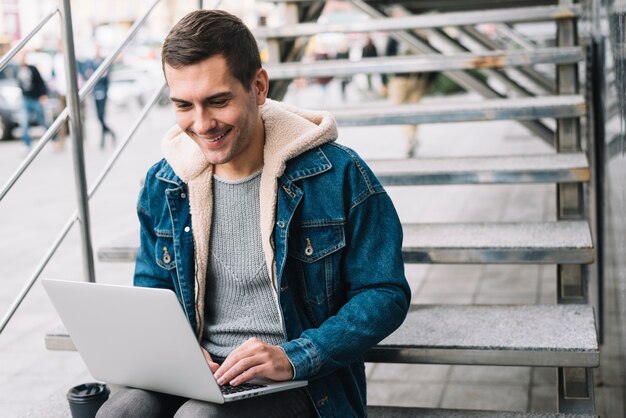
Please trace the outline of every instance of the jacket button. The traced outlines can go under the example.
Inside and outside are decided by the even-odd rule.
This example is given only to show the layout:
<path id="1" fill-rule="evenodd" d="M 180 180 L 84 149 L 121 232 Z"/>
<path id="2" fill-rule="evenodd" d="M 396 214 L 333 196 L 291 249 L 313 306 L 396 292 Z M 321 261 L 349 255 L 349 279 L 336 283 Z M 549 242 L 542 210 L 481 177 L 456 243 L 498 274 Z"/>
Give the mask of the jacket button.
<path id="1" fill-rule="evenodd" d="M 283 221 L 279 221 L 278 220 L 277 225 L 279 228 L 283 228 L 285 227 L 285 223 Z"/>
<path id="2" fill-rule="evenodd" d="M 187 225 L 184 229 L 185 232 L 189 232 L 190 231 L 190 227 L 188 226 Z"/>
<path id="3" fill-rule="evenodd" d="M 167 247 L 163 246 L 165 247 L 162 248 L 164 252 L 163 258 L 163 262 L 166 264 L 169 264 L 171 260 L 171 257 L 168 252 Z"/>
<path id="4" fill-rule="evenodd" d="M 180 197 L 183 199 L 187 198 L 186 197 L 186 194 L 185 193 L 181 193 Z"/>
<path id="5" fill-rule="evenodd" d="M 306 238 L 307 246 L 306 244 L 305 253 L 308 257 L 309 256 L 313 255 L 314 250 L 313 249 L 310 239 L 311 238 Z"/>

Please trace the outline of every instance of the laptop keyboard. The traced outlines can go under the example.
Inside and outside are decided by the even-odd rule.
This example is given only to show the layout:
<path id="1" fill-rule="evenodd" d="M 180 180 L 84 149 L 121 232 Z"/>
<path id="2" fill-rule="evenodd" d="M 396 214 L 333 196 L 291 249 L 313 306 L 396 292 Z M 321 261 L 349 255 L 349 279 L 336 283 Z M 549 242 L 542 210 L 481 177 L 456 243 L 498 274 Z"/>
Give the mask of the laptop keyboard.
<path id="1" fill-rule="evenodd" d="M 225 385 L 220 386 L 222 394 L 226 395 L 238 393 L 246 391 L 251 390 L 262 388 L 268 385 L 245 383 L 237 386 Z"/>

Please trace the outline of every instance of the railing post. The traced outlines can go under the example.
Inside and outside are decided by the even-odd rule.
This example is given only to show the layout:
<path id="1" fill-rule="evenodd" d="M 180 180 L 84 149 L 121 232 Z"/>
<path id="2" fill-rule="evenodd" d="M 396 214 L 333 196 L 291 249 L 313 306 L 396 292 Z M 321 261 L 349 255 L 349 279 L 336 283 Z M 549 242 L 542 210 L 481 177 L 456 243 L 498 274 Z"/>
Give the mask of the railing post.
<path id="1" fill-rule="evenodd" d="M 580 265 L 567 265 L 559 264 L 558 269 L 558 278 L 557 297 L 559 303 L 588 303 L 587 268 Z M 559 183 L 557 187 L 557 220 L 573 220 L 584 219 L 586 214 L 585 209 L 583 185 L 579 183 Z M 581 141 L 580 122 L 578 118 L 559 118 L 557 122 L 556 138 L 555 143 L 557 152 L 579 152 L 581 148 Z M 556 73 L 556 82 L 557 94 L 564 95 L 579 94 L 578 69 L 576 64 L 562 64 L 557 66 Z M 567 47 L 579 45 L 575 17 L 565 17 L 557 21 L 557 42 L 559 47 Z M 571 0 L 561 0 L 560 4 L 571 4 Z"/>
<path id="2" fill-rule="evenodd" d="M 601 345 L 604 341 L 604 249 L 605 207 L 604 203 L 605 195 L 605 171 L 606 157 L 605 148 L 606 144 L 605 133 L 606 117 L 605 113 L 606 93 L 606 83 L 605 74 L 606 68 L 605 45 L 605 38 L 600 27 L 601 11 L 600 0 L 592 0 L 592 35 L 590 40 L 587 71 L 588 89 L 588 95 L 591 106 L 591 124 L 589 152 L 594 170 L 594 180 L 591 192 L 595 226 L 597 290 L 598 337 Z"/>
<path id="3" fill-rule="evenodd" d="M 70 129 L 73 145 L 72 147 L 78 205 L 78 218 L 80 230 L 83 261 L 84 276 L 86 281 L 95 282 L 95 272 L 90 229 L 87 183 L 85 170 L 83 140 L 83 130 L 77 82 L 77 68 L 75 54 L 70 3 L 70 0 L 62 0 L 62 26 L 67 92 L 67 101 L 70 115 L 69 119 Z"/>
<path id="4" fill-rule="evenodd" d="M 557 368 L 558 394 L 558 413 L 582 413 L 595 414 L 593 369 L 588 368 Z M 578 264 L 557 264 L 557 302 L 562 304 L 573 303 L 589 303 L 589 267 Z M 587 216 L 583 183 L 558 183 L 557 188 L 557 220 L 572 220 L 583 219 Z M 557 153 L 579 152 L 582 148 L 580 119 L 576 118 L 559 118 L 557 122 L 555 145 Z M 557 94 L 564 95 L 579 94 L 579 77 L 577 64 L 561 64 L 556 67 L 556 84 Z M 557 46 L 562 47 L 578 46 L 577 23 L 575 17 L 564 17 L 557 21 Z M 559 0 L 560 5 L 572 5 L 574 0 Z"/>

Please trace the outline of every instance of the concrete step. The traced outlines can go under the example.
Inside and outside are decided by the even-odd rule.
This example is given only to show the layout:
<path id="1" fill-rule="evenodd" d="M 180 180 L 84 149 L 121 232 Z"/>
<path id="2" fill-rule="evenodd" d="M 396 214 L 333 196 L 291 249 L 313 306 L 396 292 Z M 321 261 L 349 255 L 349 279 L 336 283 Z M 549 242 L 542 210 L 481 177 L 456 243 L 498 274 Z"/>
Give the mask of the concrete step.
<path id="1" fill-rule="evenodd" d="M 59 351 L 77 351 L 75 346 L 64 325 L 60 324 L 51 331 L 46 334 L 45 339 L 45 343 L 46 349 L 50 350 Z"/>
<path id="2" fill-rule="evenodd" d="M 308 62 L 298 62 L 264 65 L 271 80 L 288 79 L 303 77 L 338 77 L 359 74 L 398 73 L 413 73 L 491 68 L 492 69 L 523 66 L 531 66 L 537 64 L 564 64 L 580 62 L 585 58 L 581 47 L 568 47 L 566 48 L 544 48 L 531 51 L 525 50 L 506 50 L 488 51 L 477 53 L 460 53 L 449 55 L 434 54 L 411 56 L 365 58 L 358 61 L 340 60 L 331 60 Z"/>
<path id="3" fill-rule="evenodd" d="M 581 264 L 592 263 L 594 259 L 593 245 L 589 227 L 586 221 L 560 221 L 554 222 L 509 223 L 446 223 L 424 224 L 404 224 L 403 256 L 405 263 L 417 263 L 474 264 L 478 263 L 501 264 Z M 97 252 L 98 260 L 102 262 L 134 262 L 137 254 L 139 234 L 134 231 L 105 247 L 101 247 Z"/>
<path id="4" fill-rule="evenodd" d="M 597 415 L 579 414 L 564 414 L 552 412 L 524 412 L 502 411 L 470 410 L 408 407 L 382 406 L 375 406 L 369 405 L 367 409 L 369 418 L 412 418 L 416 417 L 425 418 L 593 418 Z"/>
<path id="5" fill-rule="evenodd" d="M 563 414 L 551 412 L 545 412 L 541 413 L 533 412 L 494 411 L 476 410 L 445 409 L 410 407 L 380 406 L 368 405 L 367 410 L 368 418 L 412 418 L 416 417 L 425 418 L 595 418 L 595 415 L 579 414 Z M 19 418 L 31 418 L 70 417 L 71 415 L 68 402 L 66 398 L 66 390 L 70 388 L 66 388 L 56 392 L 43 402 L 37 405 L 28 411 L 19 415 Z M 116 390 L 112 385 L 108 385 L 112 391 Z"/>
<path id="6" fill-rule="evenodd" d="M 366 354 L 366 361 L 381 363 L 405 363 L 565 367 L 597 367 L 599 363 L 599 350 L 596 335 L 593 309 L 587 305 L 533 305 L 529 306 L 509 305 L 484 306 L 480 305 L 413 305 L 403 325 Z M 62 325 L 46 335 L 46 347 L 51 350 L 76 350 L 71 338 Z"/>
<path id="7" fill-rule="evenodd" d="M 491 10 L 505 10 L 506 7 L 512 10 L 519 7 L 527 7 L 536 6 L 555 5 L 562 2 L 558 0 L 502 0 L 498 1 L 490 0 L 456 0 L 434 1 L 397 0 L 393 3 L 400 5 L 408 10 L 413 14 L 444 12 L 464 12 L 478 10 L 485 12 Z M 375 5 L 380 6 L 389 4 L 389 0 L 367 0 L 365 3 L 371 6 Z M 564 18 L 570 15 L 565 14 Z M 553 17 L 558 19 L 558 16 Z"/>
<path id="8" fill-rule="evenodd" d="M 364 21 L 321 24 L 317 23 L 305 23 L 275 27 L 257 27 L 253 32 L 257 39 L 269 39 L 292 38 L 306 36 L 312 36 L 322 33 L 348 33 L 409 30 L 471 25 L 486 23 L 499 23 L 503 22 L 512 23 L 550 21 L 565 17 L 578 17 L 581 13 L 581 6 L 568 5 L 558 6 L 548 6 L 507 8 L 464 12 L 454 12 L 398 17 L 389 17 Z M 294 2 L 291 0 L 276 0 L 275 2 L 285 1 Z"/>
<path id="9" fill-rule="evenodd" d="M 552 412 L 524 412 L 500 411 L 446 409 L 411 407 L 382 406 L 368 405 L 367 410 L 368 418 L 413 418 L 417 417 L 424 418 L 596 418 L 596 415 L 580 414 L 564 414 Z M 36 418 L 67 417 L 71 416 L 65 390 L 54 394 L 45 401 L 25 413 L 19 415 L 20 418 Z"/>
<path id="10" fill-rule="evenodd" d="M 367 353 L 365 361 L 381 363 L 411 363 L 561 367 L 578 367 L 591 368 L 599 366 L 599 353 L 593 309 L 587 305 L 413 305 L 406 319 L 400 328 Z"/>
<path id="11" fill-rule="evenodd" d="M 594 259 L 593 246 L 589 225 L 586 221 L 559 221 L 553 222 L 508 223 L 445 223 L 423 224 L 403 224 L 404 238 L 402 251 L 405 263 L 481 264 L 580 264 L 592 263 Z"/>
<path id="12" fill-rule="evenodd" d="M 332 109 L 333 115 L 340 126 L 358 126 L 412 124 L 439 123 L 469 121 L 518 120 L 534 120 L 544 118 L 571 118 L 584 116 L 586 106 L 584 98 L 579 95 L 563 95 L 561 96 L 549 96 L 526 98 L 504 99 L 493 99 L 471 102 L 460 102 L 442 101 L 438 103 L 403 105 L 389 105 L 373 107 L 345 108 Z"/>
<path id="13" fill-rule="evenodd" d="M 381 160 L 371 160 L 367 163 L 385 186 L 465 184 L 526 183 L 552 183 L 585 182 L 589 181 L 590 175 L 588 159 L 584 153 L 569 153 L 565 154 L 548 154 L 512 156 L 497 156 L 446 158 L 432 158 Z"/>
<path id="14" fill-rule="evenodd" d="M 124 263 L 135 262 L 138 250 L 138 245 L 127 245 L 120 243 L 119 245 L 115 244 L 100 248 L 97 253 L 98 260 L 101 262 L 112 263 Z M 136 237 L 129 238 L 128 242 L 138 241 L 139 233 L 135 232 Z"/>

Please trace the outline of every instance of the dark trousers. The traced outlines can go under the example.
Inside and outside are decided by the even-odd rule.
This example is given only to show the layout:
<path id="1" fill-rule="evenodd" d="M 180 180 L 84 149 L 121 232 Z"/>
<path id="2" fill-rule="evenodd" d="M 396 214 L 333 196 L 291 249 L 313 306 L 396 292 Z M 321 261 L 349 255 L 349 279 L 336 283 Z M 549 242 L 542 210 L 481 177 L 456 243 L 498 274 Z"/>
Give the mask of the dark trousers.
<path id="1" fill-rule="evenodd" d="M 243 417 L 282 418 L 312 418 L 317 416 L 311 401 L 305 389 L 300 388 L 287 391 L 274 393 L 224 404 L 216 404 L 138 389 L 124 388 L 115 393 L 111 397 L 98 411 L 96 418 L 173 418 Z"/>
<path id="2" fill-rule="evenodd" d="M 115 140 L 115 136 L 112 131 L 108 126 L 105 121 L 105 117 L 107 97 L 106 94 L 96 96 L 95 101 L 95 105 L 98 119 L 100 123 L 101 127 L 101 145 L 102 149 L 105 145 L 105 134 L 110 133 L 114 142 Z"/>

